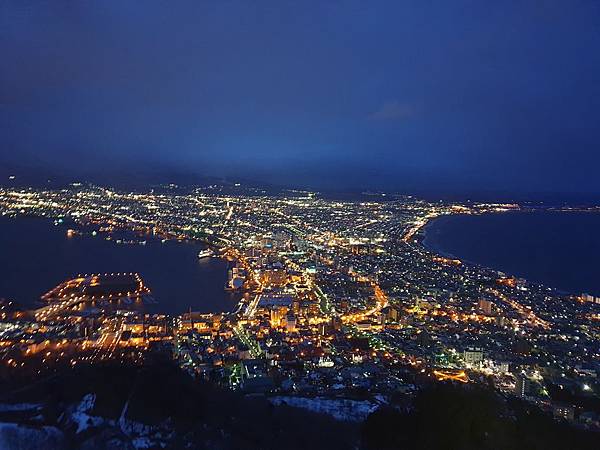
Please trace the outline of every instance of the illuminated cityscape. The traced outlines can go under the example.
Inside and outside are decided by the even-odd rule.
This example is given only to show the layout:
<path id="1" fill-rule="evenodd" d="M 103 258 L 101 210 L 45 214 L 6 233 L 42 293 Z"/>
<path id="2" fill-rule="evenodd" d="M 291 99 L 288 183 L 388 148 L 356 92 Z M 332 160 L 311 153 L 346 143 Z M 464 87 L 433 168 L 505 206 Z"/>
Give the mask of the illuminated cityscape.
<path id="1" fill-rule="evenodd" d="M 510 211 L 526 211 L 534 207 L 510 204 L 428 202 L 411 197 L 379 194 L 357 201 L 335 201 L 309 191 L 288 191 L 275 195 L 237 185 L 227 194 L 218 186 L 188 189 L 188 193 L 171 185 L 149 192 L 129 192 L 78 183 L 61 190 L 0 189 L 0 214 L 7 217 L 32 216 L 49 218 L 64 231 L 65 239 L 94 238 L 120 243 L 112 235 L 121 229 L 135 232 L 131 242 L 142 245 L 149 240 L 200 241 L 208 246 L 198 258 L 223 257 L 232 264 L 225 288 L 242 294 L 233 311 L 221 313 L 150 314 L 144 311 L 144 303 L 160 303 L 143 283 L 143 274 L 124 273 L 82 274 L 47 291 L 36 310 L 21 309 L 10 303 L 3 304 L 2 341 L 2 377 L 33 378 L 65 368 L 111 361 L 140 365 L 158 355 L 171 360 L 194 378 L 247 394 L 267 394 L 270 401 L 319 410 L 330 402 L 356 399 L 348 414 L 363 418 L 398 391 L 410 396 L 430 383 L 447 382 L 488 386 L 501 396 L 521 398 L 556 416 L 592 429 L 600 425 L 592 411 L 586 411 L 584 403 L 558 401 L 554 390 L 569 390 L 585 399 L 598 397 L 596 378 L 599 357 L 600 299 L 587 295 L 567 295 L 507 274 L 432 253 L 422 245 L 423 230 L 434 217 L 456 214 L 501 214 Z"/>
<path id="2" fill-rule="evenodd" d="M 368 1 L 120 0 L 1 0 L 0 9 L 0 450 L 597 450 L 600 446 L 600 86 L 600 0 L 524 0 L 516 2 L 381 0 Z"/>

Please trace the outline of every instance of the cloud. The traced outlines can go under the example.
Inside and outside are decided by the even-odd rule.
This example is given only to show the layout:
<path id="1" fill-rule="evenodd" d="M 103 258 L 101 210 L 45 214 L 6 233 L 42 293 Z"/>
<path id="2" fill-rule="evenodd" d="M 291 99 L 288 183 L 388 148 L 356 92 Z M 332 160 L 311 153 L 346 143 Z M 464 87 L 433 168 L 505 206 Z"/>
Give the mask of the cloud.
<path id="1" fill-rule="evenodd" d="M 413 105 L 406 103 L 402 103 L 396 100 L 385 102 L 380 109 L 370 114 L 369 117 L 372 120 L 379 120 L 383 121 L 394 120 L 400 120 L 409 118 L 414 116 L 416 112 L 415 108 Z"/>

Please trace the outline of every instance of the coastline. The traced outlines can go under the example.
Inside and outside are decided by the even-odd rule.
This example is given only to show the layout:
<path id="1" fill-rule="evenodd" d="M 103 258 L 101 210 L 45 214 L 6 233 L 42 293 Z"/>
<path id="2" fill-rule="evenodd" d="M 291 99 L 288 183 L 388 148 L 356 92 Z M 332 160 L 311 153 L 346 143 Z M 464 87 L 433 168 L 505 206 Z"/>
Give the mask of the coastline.
<path id="1" fill-rule="evenodd" d="M 54 218 L 35 215 L 1 216 L 6 221 L 4 243 L 6 266 L 12 268 L 10 277 L 25 278 L 27 273 L 24 268 L 34 263 L 35 270 L 45 274 L 35 286 L 27 284 L 27 288 L 13 288 L 6 278 L 0 296 L 16 301 L 24 307 L 37 307 L 40 296 L 60 283 L 83 272 L 138 272 L 150 288 L 158 304 L 148 305 L 147 312 L 174 315 L 184 312 L 191 306 L 196 311 L 216 311 L 228 313 L 236 308 L 240 294 L 227 292 L 222 288 L 227 278 L 227 259 L 223 256 L 199 263 L 197 256 L 198 250 L 212 245 L 192 237 L 185 239 L 170 239 L 162 243 L 160 236 L 136 233 L 135 242 L 116 243 L 118 236 L 108 239 L 110 234 L 102 232 L 92 235 L 92 229 L 85 226 L 67 238 L 67 229 L 75 225 L 66 220 L 59 225 L 53 225 Z M 41 270 L 59 265 L 65 270 Z M 89 257 L 91 253 L 98 255 L 96 259 Z M 213 281 L 222 278 L 224 283 Z M 147 244 L 140 245 L 147 239 Z"/>
<path id="2" fill-rule="evenodd" d="M 414 240 L 415 243 L 427 251 L 446 258 L 458 259 L 472 265 L 479 265 L 470 261 L 464 260 L 458 256 L 441 250 L 431 243 L 431 237 L 432 229 L 439 220 L 444 217 L 466 216 L 466 214 L 452 214 L 450 215 L 437 216 L 428 220 L 428 222 L 421 228 L 420 232 L 415 235 Z"/>
<path id="3" fill-rule="evenodd" d="M 600 295 L 600 286 L 596 286 L 593 282 L 587 283 L 586 287 L 582 287 L 583 282 L 574 284 L 575 275 L 579 272 L 575 267 L 568 270 L 560 270 L 556 267 L 551 268 L 560 275 L 555 274 L 551 280 L 546 278 L 551 275 L 542 272 L 545 267 L 540 263 L 540 258 L 527 257 L 524 253 L 521 260 L 506 260 L 504 264 L 523 265 L 523 261 L 531 261 L 528 267 L 523 266 L 520 271 L 513 268 L 503 268 L 502 265 L 475 261 L 473 257 L 463 256 L 457 250 L 449 251 L 442 249 L 440 244 L 431 236 L 435 233 L 435 227 L 440 226 L 439 220 L 445 217 L 449 219 L 472 216 L 472 214 L 464 214 L 458 213 L 438 216 L 429 220 L 413 238 L 414 243 L 430 253 L 447 258 L 457 259 L 470 266 L 505 274 L 507 276 L 523 279 L 528 283 L 549 288 L 563 295 L 580 295 L 585 292 L 594 295 Z M 516 215 L 520 216 L 543 215 L 553 215 L 562 219 L 567 215 L 580 213 L 590 215 L 598 212 L 589 210 L 553 209 L 522 209 L 518 211 L 510 211 L 500 214 L 505 217 Z M 561 254 L 553 255 L 546 249 L 547 257 L 542 259 L 541 261 L 552 260 L 563 261 L 564 259 L 577 260 L 576 256 L 565 258 Z M 475 215 L 481 217 L 498 215 L 497 211 Z M 514 230 L 517 235 L 522 232 L 518 229 L 519 223 L 517 223 Z M 490 254 L 494 254 L 493 246 L 489 250 Z M 534 233 L 527 234 L 528 238 Z M 572 248 L 567 245 L 562 247 Z"/>

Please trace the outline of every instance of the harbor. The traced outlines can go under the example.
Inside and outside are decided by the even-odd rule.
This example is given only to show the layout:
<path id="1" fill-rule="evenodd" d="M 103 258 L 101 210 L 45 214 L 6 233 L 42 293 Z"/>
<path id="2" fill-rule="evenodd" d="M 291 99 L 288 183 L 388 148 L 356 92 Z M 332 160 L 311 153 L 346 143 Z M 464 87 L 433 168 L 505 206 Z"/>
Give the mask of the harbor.
<path id="1" fill-rule="evenodd" d="M 154 238 L 138 238 L 144 245 L 119 245 L 115 239 L 106 239 L 108 232 L 97 229 L 80 232 L 70 224 L 60 223 L 54 224 L 52 220 L 27 217 L 12 218 L 2 217 L 0 221 L 0 244 L 4 250 L 0 255 L 0 261 L 6 270 L 0 282 L 0 297 L 16 302 L 28 309 L 37 309 L 46 305 L 41 297 L 54 287 L 81 274 L 126 273 L 137 273 L 151 292 L 155 302 L 144 302 L 144 309 L 150 313 L 180 314 L 190 309 L 201 312 L 217 311 L 228 312 L 235 307 L 240 294 L 223 290 L 228 280 L 228 270 L 232 264 L 225 259 L 218 257 L 198 258 L 199 252 L 206 250 L 206 246 L 197 242 L 184 242 Z M 74 229 L 69 238 L 67 229 Z"/>

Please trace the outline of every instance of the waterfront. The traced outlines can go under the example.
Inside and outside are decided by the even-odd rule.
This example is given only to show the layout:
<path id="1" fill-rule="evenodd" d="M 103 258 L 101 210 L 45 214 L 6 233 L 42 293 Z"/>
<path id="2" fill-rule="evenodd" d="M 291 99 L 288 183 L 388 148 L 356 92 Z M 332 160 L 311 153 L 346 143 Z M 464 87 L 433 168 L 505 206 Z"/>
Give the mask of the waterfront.
<path id="1" fill-rule="evenodd" d="M 443 216 L 430 223 L 426 228 L 425 246 L 431 250 L 495 269 L 568 292 L 575 293 L 585 292 L 600 296 L 600 265 L 597 260 L 600 253 L 600 214 L 581 212 L 512 212 L 501 214 L 467 215 Z"/>
<path id="2" fill-rule="evenodd" d="M 148 240 L 146 245 L 132 244 L 119 244 L 105 240 L 105 234 L 67 237 L 67 225 L 55 226 L 51 220 L 27 217 L 13 218 L 1 217 L 0 222 L 0 266 L 2 273 L 0 280 L 0 298 L 12 299 L 28 307 L 34 307 L 40 296 L 61 282 L 80 273 L 115 272 L 138 272 L 159 304 L 146 306 L 147 312 L 161 312 L 180 315 L 191 307 L 194 311 L 207 312 L 230 311 L 235 304 L 235 296 L 223 290 L 227 277 L 227 261 L 216 258 L 197 259 L 197 252 L 205 246 L 199 243 Z"/>
<path id="3" fill-rule="evenodd" d="M 0 214 L 12 217 L 1 226 L 5 291 L 10 283 L 18 294 L 30 290 L 29 300 L 79 272 L 138 272 L 161 303 L 146 312 L 170 312 L 178 320 L 168 321 L 161 315 L 140 313 L 135 292 L 145 291 L 138 279 L 94 277 L 61 287 L 48 297 L 60 298 L 32 317 L 4 303 L 0 360 L 0 377 L 19 385 L 68 368 L 102 366 L 109 363 L 147 367 L 159 358 L 173 359 L 182 371 L 243 393 L 280 393 L 296 395 L 355 395 L 357 388 L 371 398 L 387 398 L 425 388 L 434 380 L 476 384 L 508 397 L 517 396 L 550 412 L 563 407 L 560 396 L 552 397 L 558 384 L 587 392 L 580 402 L 574 390 L 575 407 L 587 412 L 584 402 L 592 393 L 598 399 L 597 372 L 600 301 L 590 295 L 576 299 L 523 280 L 501 279 L 495 271 L 438 257 L 418 243 L 425 225 L 433 219 L 462 212 L 475 222 L 483 237 L 459 223 L 459 228 L 481 248 L 485 238 L 521 246 L 521 256 L 532 252 L 516 236 L 540 235 L 536 227 L 546 229 L 548 245 L 588 236 L 596 229 L 590 214 L 574 222 L 561 215 L 556 220 L 540 215 L 533 227 L 517 226 L 510 211 L 519 207 L 513 204 L 458 204 L 399 197 L 393 201 L 332 201 L 304 192 L 283 196 L 257 195 L 251 190 L 233 195 L 203 190 L 126 192 L 106 187 L 74 185 L 64 189 L 0 189 Z M 227 243 L 227 252 L 248 274 L 246 289 L 257 294 L 245 296 L 234 314 L 178 314 L 188 309 L 214 311 L 223 307 L 226 262 L 208 258 L 198 262 L 197 253 L 204 245 L 149 240 L 135 232 L 153 232 L 160 236 L 201 236 L 213 243 Z M 86 318 L 69 308 L 79 301 L 77 293 L 110 295 L 124 285 L 128 295 L 121 303 L 134 311 L 124 316 L 95 299 L 103 309 Z M 33 217 L 82 218 L 88 226 L 54 222 Z M 487 217 L 507 221 L 490 231 L 476 222 Z M 600 429 L 600 422 L 590 424 L 583 414 L 581 419 L 570 416 L 579 425 Z M 586 256 L 598 253 L 589 241 L 579 251 Z M 593 260 L 579 257 L 581 263 L 592 266 Z"/>

